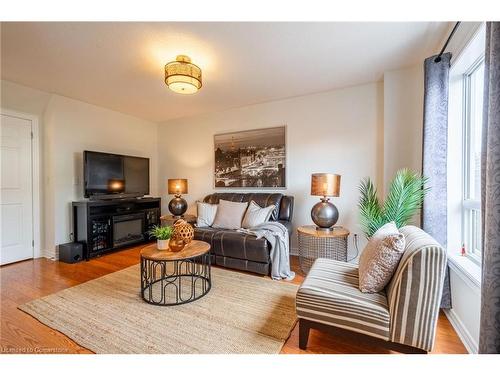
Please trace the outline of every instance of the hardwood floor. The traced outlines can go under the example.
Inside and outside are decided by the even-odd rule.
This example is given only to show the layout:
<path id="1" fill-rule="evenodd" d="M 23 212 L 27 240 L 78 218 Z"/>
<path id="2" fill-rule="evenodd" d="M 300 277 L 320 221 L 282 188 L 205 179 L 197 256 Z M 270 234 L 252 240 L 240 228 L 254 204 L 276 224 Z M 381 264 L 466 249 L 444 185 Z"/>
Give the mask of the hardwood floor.
<path id="1" fill-rule="evenodd" d="M 26 302 L 99 277 L 139 263 L 139 252 L 141 247 L 135 247 L 76 264 L 68 264 L 48 260 L 43 258 L 11 264 L 0 268 L 0 300 L 1 304 L 0 315 L 1 320 L 0 331 L 0 353 L 92 353 L 61 333 L 46 326 L 22 311 L 18 310 L 17 306 Z M 391 353 L 383 348 L 370 346 L 360 341 L 337 340 L 330 335 L 312 330 L 310 336 L 307 351 L 300 350 L 298 343 L 298 326 L 296 326 L 282 349 L 282 353 L 296 354 L 301 353 L 363 354 L 372 353 Z M 468 353 L 445 316 L 442 312 L 439 317 L 436 343 L 433 353 Z M 301 284 L 303 276 L 298 269 L 297 257 L 292 257 L 292 267 L 297 273 L 294 283 Z"/>

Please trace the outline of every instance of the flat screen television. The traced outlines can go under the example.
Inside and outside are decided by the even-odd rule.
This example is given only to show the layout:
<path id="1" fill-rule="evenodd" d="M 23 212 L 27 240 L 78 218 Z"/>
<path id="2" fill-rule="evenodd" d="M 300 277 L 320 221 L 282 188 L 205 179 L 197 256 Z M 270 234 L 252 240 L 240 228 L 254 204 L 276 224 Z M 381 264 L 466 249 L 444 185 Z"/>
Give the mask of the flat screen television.
<path id="1" fill-rule="evenodd" d="M 149 194 L 149 158 L 122 155 L 91 151 L 84 151 L 83 159 L 84 161 L 84 194 L 86 198 L 109 199 L 127 197 L 140 197 Z"/>

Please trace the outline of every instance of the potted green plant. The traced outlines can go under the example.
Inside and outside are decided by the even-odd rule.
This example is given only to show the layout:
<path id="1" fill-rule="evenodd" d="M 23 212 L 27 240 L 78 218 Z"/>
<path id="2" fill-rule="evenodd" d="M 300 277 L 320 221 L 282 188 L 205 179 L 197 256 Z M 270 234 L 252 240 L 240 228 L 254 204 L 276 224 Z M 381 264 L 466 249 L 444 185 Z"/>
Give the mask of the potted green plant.
<path id="1" fill-rule="evenodd" d="M 172 236 L 173 232 L 173 227 L 171 226 L 155 226 L 151 231 L 150 229 L 149 234 L 153 237 L 157 239 L 157 246 L 158 250 L 168 250 L 169 248 L 169 241 Z"/>
<path id="2" fill-rule="evenodd" d="M 397 171 L 389 187 L 387 196 L 382 205 L 379 200 L 377 191 L 369 177 L 365 179 L 360 184 L 359 189 L 361 196 L 358 204 L 360 211 L 360 223 L 363 231 L 368 239 L 381 227 L 388 222 L 394 221 L 398 228 L 405 226 L 416 213 L 421 209 L 424 197 L 429 189 L 426 185 L 428 179 L 416 172 L 406 169 L 402 169 Z"/>

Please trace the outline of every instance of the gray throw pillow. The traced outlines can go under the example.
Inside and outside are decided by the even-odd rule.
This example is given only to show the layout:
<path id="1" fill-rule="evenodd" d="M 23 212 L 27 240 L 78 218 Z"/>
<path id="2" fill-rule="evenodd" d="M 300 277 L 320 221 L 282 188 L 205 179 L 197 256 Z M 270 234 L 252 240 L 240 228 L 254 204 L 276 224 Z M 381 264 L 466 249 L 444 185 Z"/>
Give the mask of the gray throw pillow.
<path id="1" fill-rule="evenodd" d="M 243 217 L 247 208 L 248 204 L 247 202 L 233 202 L 224 200 L 220 200 L 212 227 L 220 229 L 240 229 L 241 227 Z"/>
<path id="2" fill-rule="evenodd" d="M 361 254 L 359 261 L 359 288 L 362 292 L 369 293 L 381 292 L 390 281 L 397 267 L 405 249 L 405 239 L 403 234 L 401 234 L 393 222 L 383 226 L 374 234 Z"/>

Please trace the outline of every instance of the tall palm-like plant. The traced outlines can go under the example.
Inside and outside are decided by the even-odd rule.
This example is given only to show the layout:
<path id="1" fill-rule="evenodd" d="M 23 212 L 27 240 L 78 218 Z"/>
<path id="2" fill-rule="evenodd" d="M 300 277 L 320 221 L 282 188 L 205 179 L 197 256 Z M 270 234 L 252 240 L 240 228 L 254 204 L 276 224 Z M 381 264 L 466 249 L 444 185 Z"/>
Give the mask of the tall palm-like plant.
<path id="1" fill-rule="evenodd" d="M 402 169 L 397 172 L 390 185 L 388 194 L 382 205 L 377 197 L 377 191 L 369 177 L 364 179 L 359 186 L 361 197 L 358 205 L 360 210 L 360 221 L 363 231 L 367 237 L 371 237 L 379 228 L 390 221 L 394 221 L 398 228 L 406 225 L 416 212 L 422 207 L 423 199 L 429 188 L 425 187 L 428 179 L 415 172 L 406 169 Z"/>

